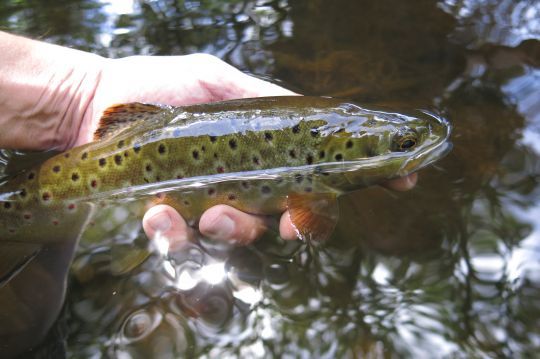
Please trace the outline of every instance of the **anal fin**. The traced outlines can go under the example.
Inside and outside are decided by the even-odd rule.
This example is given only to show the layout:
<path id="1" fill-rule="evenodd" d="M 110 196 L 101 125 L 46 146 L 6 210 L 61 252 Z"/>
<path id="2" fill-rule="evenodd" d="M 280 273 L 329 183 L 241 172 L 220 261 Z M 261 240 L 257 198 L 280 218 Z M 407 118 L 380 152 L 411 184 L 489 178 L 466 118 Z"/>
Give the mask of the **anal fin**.
<path id="1" fill-rule="evenodd" d="M 19 273 L 35 258 L 40 251 L 42 247 L 40 244 L 5 241 L 0 241 L 0 288 L 4 287 L 5 285 Z"/>
<path id="2" fill-rule="evenodd" d="M 331 235 L 337 223 L 339 216 L 339 211 L 336 194 L 332 193 L 293 193 L 288 195 L 287 204 L 291 221 L 301 239 L 308 241 L 323 241 L 328 239 Z"/>

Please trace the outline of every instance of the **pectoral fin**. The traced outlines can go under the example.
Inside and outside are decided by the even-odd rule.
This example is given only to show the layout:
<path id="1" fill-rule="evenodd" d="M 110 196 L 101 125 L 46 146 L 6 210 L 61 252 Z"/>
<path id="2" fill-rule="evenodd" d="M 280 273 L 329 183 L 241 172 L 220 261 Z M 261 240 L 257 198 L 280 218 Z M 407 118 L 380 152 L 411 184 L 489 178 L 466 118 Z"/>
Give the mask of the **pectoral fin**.
<path id="1" fill-rule="evenodd" d="M 335 228 L 339 216 L 339 212 L 336 194 L 332 193 L 291 193 L 287 199 L 287 205 L 292 223 L 301 239 L 308 241 L 323 241 L 329 238 Z"/>
<path id="2" fill-rule="evenodd" d="M 0 244 L 0 289 L 25 268 L 37 255 L 40 251 L 42 247 L 41 245 L 32 243 L 27 243 L 3 241 Z"/>

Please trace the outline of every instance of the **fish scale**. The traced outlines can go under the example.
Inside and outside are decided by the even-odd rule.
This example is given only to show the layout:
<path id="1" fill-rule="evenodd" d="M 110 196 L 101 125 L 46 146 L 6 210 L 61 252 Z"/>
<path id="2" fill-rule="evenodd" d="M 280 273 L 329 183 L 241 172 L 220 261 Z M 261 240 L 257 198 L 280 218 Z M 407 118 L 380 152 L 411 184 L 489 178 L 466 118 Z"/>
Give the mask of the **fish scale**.
<path id="1" fill-rule="evenodd" d="M 19 173 L 0 187 L 0 240 L 45 244 L 69 240 L 81 233 L 103 198 L 139 201 L 143 209 L 147 204 L 166 203 L 174 207 L 191 223 L 195 223 L 205 209 L 219 203 L 224 203 L 253 214 L 277 214 L 289 209 L 292 221 L 301 236 L 321 239 L 329 235 L 337 218 L 335 200 L 337 195 L 368 185 L 407 174 L 427 165 L 448 152 L 450 127 L 446 121 L 436 116 L 424 113 L 414 117 L 390 112 L 368 110 L 356 105 L 333 99 L 295 96 L 248 99 L 181 107 L 142 104 L 138 103 L 113 106 L 105 112 L 98 128 L 95 141 L 54 156 L 38 166 Z M 159 191 L 150 191 L 148 186 L 158 186 Z"/>

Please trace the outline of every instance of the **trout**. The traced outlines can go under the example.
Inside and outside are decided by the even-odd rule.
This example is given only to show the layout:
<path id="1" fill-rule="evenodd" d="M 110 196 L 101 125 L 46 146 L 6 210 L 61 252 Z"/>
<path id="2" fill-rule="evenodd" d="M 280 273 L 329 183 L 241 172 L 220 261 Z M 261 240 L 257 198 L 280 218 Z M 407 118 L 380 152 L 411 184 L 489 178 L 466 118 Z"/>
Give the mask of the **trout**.
<path id="1" fill-rule="evenodd" d="M 73 239 L 83 231 L 99 204 L 110 202 L 166 203 L 172 206 L 191 224 L 195 223 L 202 213 L 211 206 L 222 203 L 252 214 L 273 215 L 289 210 L 292 222 L 301 238 L 323 240 L 331 234 L 337 220 L 336 196 L 370 185 L 409 174 L 442 157 L 450 148 L 450 123 L 436 115 L 421 111 L 415 116 L 366 109 L 356 105 L 329 98 L 292 96 L 245 99 L 180 107 L 135 103 L 116 105 L 105 111 L 95 134 L 95 141 L 66 151 L 50 158 L 40 165 L 17 174 L 0 185 L 0 245 L 19 246 L 21 254 L 30 251 L 33 255 L 45 245 Z M 13 273 L 13 268 L 4 267 L 2 271 Z"/>

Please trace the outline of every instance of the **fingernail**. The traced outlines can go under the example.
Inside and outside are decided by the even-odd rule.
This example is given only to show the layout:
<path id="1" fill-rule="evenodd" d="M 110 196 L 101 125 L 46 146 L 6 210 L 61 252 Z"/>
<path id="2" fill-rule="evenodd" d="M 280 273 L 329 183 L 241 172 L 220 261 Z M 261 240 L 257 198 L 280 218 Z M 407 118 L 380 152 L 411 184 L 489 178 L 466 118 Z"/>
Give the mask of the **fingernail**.
<path id="1" fill-rule="evenodd" d="M 165 232 L 170 229 L 170 228 L 172 224 L 171 219 L 167 213 L 162 212 L 152 216 L 149 220 L 149 224 L 152 229 L 157 232 Z"/>
<path id="2" fill-rule="evenodd" d="M 229 239 L 233 233 L 235 229 L 235 224 L 233 220 L 229 217 L 225 215 L 221 215 L 213 224 L 209 234 L 212 238 L 217 239 Z"/>

